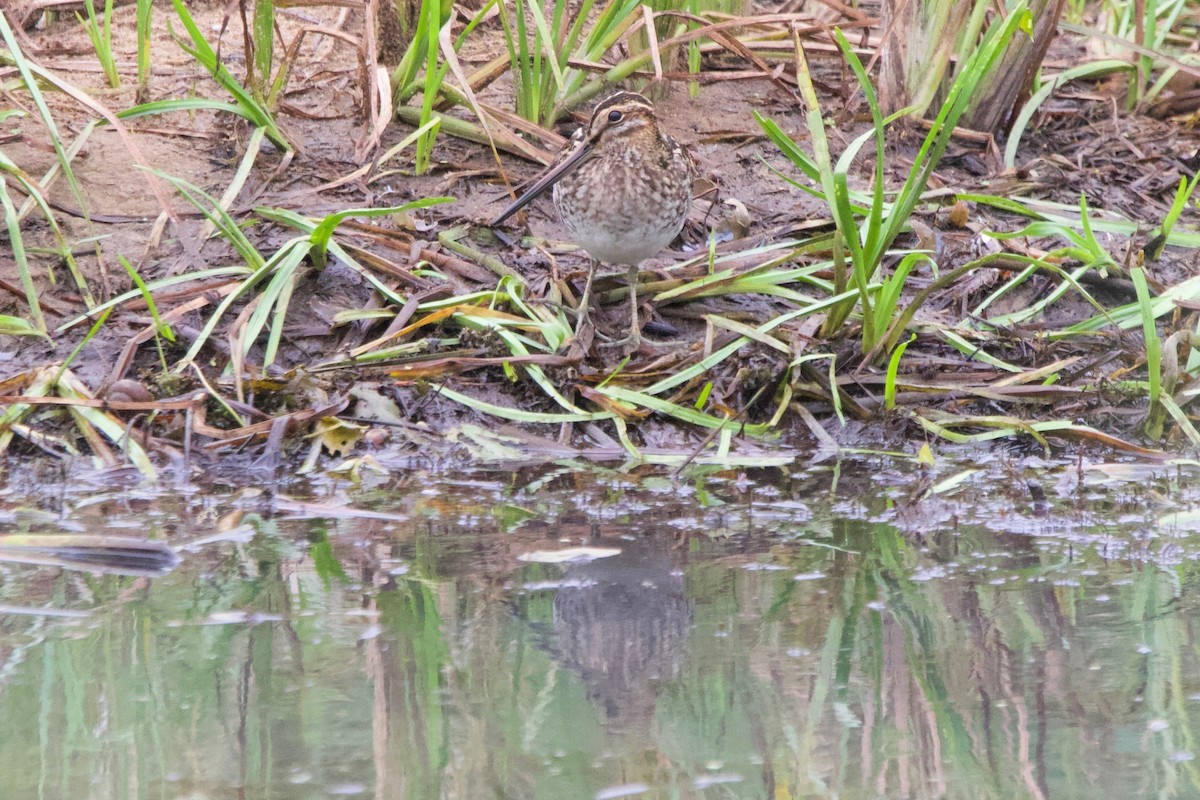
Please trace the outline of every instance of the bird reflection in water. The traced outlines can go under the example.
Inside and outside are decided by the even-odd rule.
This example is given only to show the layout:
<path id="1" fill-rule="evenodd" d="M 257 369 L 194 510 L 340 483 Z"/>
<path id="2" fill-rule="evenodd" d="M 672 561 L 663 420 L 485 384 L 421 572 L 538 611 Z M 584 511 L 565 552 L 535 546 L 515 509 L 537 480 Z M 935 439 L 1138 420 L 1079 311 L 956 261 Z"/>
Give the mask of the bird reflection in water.
<path id="1" fill-rule="evenodd" d="M 621 549 L 618 555 L 568 566 L 553 605 L 552 650 L 564 665 L 581 676 L 590 699 L 603 709 L 610 726 L 621 730 L 643 730 L 653 716 L 658 685 L 678 677 L 685 659 L 688 633 L 693 619 L 693 606 L 685 591 L 685 583 L 678 552 L 671 537 L 647 535 L 634 538 L 597 538 L 588 542 L 589 546 Z"/>

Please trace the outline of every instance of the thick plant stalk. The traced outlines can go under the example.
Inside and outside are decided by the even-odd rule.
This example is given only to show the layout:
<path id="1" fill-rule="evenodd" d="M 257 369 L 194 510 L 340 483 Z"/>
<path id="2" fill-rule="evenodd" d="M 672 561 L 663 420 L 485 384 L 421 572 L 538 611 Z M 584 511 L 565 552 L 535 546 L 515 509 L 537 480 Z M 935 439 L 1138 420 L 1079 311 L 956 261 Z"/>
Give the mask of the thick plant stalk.
<path id="1" fill-rule="evenodd" d="M 921 117 L 930 106 L 943 85 L 955 44 L 970 16 L 973 3 L 953 0 L 883 0 L 881 8 L 884 35 L 880 51 L 879 93 L 882 111 L 887 115 L 911 106 L 913 115 Z"/>
<path id="2" fill-rule="evenodd" d="M 1057 25 L 1065 7 L 1066 0 L 1032 0 L 1029 7 L 1033 17 L 1032 37 L 1019 35 L 1013 38 L 996 69 L 984 78 L 972 106 L 965 115 L 963 123 L 967 128 L 996 134 L 1007 131 L 1019 106 L 1029 94 L 1033 79 L 1043 60 L 1057 29 Z"/>
<path id="3" fill-rule="evenodd" d="M 922 116 L 933 103 L 939 102 L 955 73 L 954 63 L 961 64 L 974 47 L 983 28 L 984 14 L 994 15 L 993 4 L 984 0 L 973 3 L 950 0 L 883 0 L 881 10 L 885 40 L 881 44 L 879 81 L 881 105 L 886 115 L 907 107 L 913 115 Z M 1006 131 L 1052 40 L 1067 0 L 1031 0 L 1030 9 L 1033 18 L 1032 36 L 1021 34 L 1014 36 L 997 66 L 983 78 L 960 124 L 971 129 L 997 134 Z M 987 24 L 997 24 L 1002 20 L 993 16 Z"/>
<path id="4" fill-rule="evenodd" d="M 377 10 L 375 16 L 375 25 L 378 62 L 393 68 L 401 62 L 412 41 L 420 11 L 420 0 L 375 0 L 374 4 Z"/>

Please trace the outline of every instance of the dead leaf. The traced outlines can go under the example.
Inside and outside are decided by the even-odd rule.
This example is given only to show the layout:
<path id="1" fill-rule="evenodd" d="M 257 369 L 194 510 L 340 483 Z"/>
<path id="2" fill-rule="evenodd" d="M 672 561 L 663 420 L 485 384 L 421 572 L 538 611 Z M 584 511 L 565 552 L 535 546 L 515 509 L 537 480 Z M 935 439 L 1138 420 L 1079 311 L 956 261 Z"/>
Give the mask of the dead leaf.
<path id="1" fill-rule="evenodd" d="M 323 417 L 316 423 L 314 432 L 312 436 L 318 439 L 325 450 L 331 455 L 339 457 L 344 457 L 349 454 L 361 439 L 366 428 L 361 425 L 344 421 L 335 417 Z"/>

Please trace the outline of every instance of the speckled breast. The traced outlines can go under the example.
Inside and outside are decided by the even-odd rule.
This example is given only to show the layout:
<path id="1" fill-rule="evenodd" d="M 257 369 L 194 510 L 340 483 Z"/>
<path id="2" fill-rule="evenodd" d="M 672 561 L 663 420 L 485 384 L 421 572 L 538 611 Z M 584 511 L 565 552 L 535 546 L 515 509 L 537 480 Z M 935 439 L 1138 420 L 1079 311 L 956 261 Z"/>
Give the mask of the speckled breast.
<path id="1" fill-rule="evenodd" d="M 605 263 L 635 265 L 659 252 L 675 238 L 682 228 L 691 204 L 692 171 L 690 161 L 675 148 L 667 158 L 651 161 L 635 150 L 629 149 L 619 159 L 595 158 L 582 165 L 576 172 L 563 178 L 554 188 L 554 204 L 575 241 L 595 258 Z"/>

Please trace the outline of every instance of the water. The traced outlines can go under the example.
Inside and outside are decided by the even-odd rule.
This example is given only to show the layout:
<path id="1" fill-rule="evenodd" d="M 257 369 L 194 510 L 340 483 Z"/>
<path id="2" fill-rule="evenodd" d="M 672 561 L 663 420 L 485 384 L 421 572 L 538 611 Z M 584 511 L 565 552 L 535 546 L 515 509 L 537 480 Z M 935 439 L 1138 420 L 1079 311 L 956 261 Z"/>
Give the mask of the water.
<path id="1" fill-rule="evenodd" d="M 191 544 L 173 573 L 152 579 L 0 563 L 0 751 L 3 800 L 107 798 L 1004 798 L 1199 797 L 1200 662 L 1197 638 L 1197 544 L 1185 515 L 1162 521 L 1194 500 L 1187 476 L 1170 470 L 1081 470 L 1075 465 L 974 465 L 961 482 L 929 479 L 896 461 L 861 462 L 745 473 L 698 470 L 677 483 L 657 472 L 626 474 L 598 468 L 368 477 L 369 486 L 291 486 L 285 498 L 254 490 L 162 495 L 78 489 L 55 497 L 4 497 L 8 529 L 149 534 Z M 603 558 L 554 564 L 569 547 Z M 1048 501 L 1029 493 L 1027 479 L 1047 491 Z"/>

